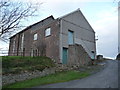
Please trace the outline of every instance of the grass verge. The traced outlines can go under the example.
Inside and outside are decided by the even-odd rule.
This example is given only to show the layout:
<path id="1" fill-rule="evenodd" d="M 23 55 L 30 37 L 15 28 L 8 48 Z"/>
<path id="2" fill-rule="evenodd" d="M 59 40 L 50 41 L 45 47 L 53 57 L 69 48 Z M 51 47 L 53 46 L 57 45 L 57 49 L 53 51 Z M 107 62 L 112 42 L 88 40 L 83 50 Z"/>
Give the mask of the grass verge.
<path id="1" fill-rule="evenodd" d="M 14 83 L 9 85 L 3 86 L 3 90 L 5 88 L 28 88 L 42 85 L 54 83 L 64 82 L 72 80 L 79 79 L 86 77 L 90 75 L 88 72 L 82 72 L 71 70 L 73 71 L 56 72 L 58 73 L 52 74 L 47 76 L 34 78 L 30 80 L 27 80 L 19 82 Z"/>

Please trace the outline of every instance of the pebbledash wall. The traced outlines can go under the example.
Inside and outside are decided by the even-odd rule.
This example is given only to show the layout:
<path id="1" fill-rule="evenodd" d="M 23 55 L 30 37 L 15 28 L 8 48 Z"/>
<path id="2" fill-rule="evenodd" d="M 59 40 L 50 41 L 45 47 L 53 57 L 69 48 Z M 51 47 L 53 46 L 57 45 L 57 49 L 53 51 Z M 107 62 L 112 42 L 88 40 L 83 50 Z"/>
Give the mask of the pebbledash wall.
<path id="1" fill-rule="evenodd" d="M 82 13 L 78 8 L 77 10 L 66 15 L 62 17 L 56 19 L 55 20 L 53 16 L 51 16 L 43 20 L 28 27 L 22 31 L 10 38 L 9 55 L 12 56 L 12 55 L 19 56 L 38 56 L 43 55 L 49 57 L 57 62 L 58 63 L 60 63 L 67 62 L 63 64 L 73 64 L 69 62 L 75 62 L 75 60 L 70 61 L 72 60 L 69 60 L 69 57 L 73 51 L 69 52 L 70 48 L 69 50 L 71 44 L 69 44 L 69 39 L 72 43 L 72 48 L 76 48 L 77 46 L 75 45 L 79 45 L 80 46 L 78 47 L 83 47 L 82 51 L 78 50 L 73 54 L 78 54 L 79 56 L 79 58 L 77 58 L 76 59 L 82 60 L 86 59 L 87 61 L 84 62 L 87 63 L 91 61 L 91 59 L 95 59 L 96 57 L 96 50 L 95 33 L 94 31 Z M 50 29 L 50 31 L 48 36 L 45 36 L 45 32 L 49 27 Z M 74 37 L 72 39 L 71 36 L 68 35 L 69 31 L 73 33 L 71 35 Z M 85 55 L 84 53 L 84 58 L 80 56 L 82 53 L 83 52 L 87 53 Z M 37 34 L 37 38 L 35 41 L 34 38 L 35 34 Z M 66 53 L 65 54 L 65 55 L 62 54 Z M 64 60 L 65 58 L 66 60 L 66 61 Z M 66 51 L 63 50 L 65 49 Z M 81 48 L 77 48 L 79 49 Z M 76 55 L 72 55 L 74 56 Z M 85 58 L 89 58 L 87 59 Z M 71 41 L 70 39 L 71 38 Z M 72 58 L 73 59 L 75 58 Z"/>
<path id="2" fill-rule="evenodd" d="M 68 30 L 72 31 L 73 33 L 74 40 L 73 40 L 74 42 L 72 43 L 77 44 L 82 45 L 82 46 L 91 58 L 91 59 L 95 59 L 96 57 L 96 46 L 95 37 L 95 33 L 94 31 L 88 22 L 85 18 L 80 10 L 79 9 L 69 14 L 62 17 L 61 18 L 61 29 L 60 34 L 61 32 L 60 36 L 61 34 L 60 41 L 61 44 L 60 49 L 61 47 L 60 51 L 61 50 L 60 52 L 62 52 L 62 47 L 64 47 L 68 48 L 70 44 L 68 44 Z M 61 58 L 62 60 L 62 55 Z"/>

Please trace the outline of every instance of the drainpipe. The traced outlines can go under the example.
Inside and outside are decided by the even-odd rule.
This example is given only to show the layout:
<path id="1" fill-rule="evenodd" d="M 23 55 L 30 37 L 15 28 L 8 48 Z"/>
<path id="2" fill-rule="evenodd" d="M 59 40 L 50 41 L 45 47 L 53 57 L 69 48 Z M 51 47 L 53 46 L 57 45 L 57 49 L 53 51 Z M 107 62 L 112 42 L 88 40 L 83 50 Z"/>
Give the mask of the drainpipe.
<path id="1" fill-rule="evenodd" d="M 60 25 L 60 29 L 59 38 L 60 39 L 59 42 L 59 49 L 60 59 L 60 63 L 62 63 L 62 19 L 60 17 L 59 21 Z"/>

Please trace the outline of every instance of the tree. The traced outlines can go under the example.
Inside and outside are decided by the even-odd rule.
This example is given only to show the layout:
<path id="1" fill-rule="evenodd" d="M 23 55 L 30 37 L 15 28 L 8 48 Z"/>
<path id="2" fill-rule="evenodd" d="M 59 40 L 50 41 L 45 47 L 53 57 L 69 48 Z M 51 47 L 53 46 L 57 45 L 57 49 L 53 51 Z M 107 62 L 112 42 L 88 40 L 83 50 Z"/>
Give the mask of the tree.
<path id="1" fill-rule="evenodd" d="M 7 38 L 8 37 L 14 32 L 17 30 L 19 30 L 19 28 L 23 27 L 22 23 L 24 20 L 29 18 L 30 17 L 36 16 L 36 12 L 38 11 L 38 7 L 43 3 L 37 3 L 39 2 L 33 3 L 35 4 L 28 2 L 11 2 L 10 0 L 4 1 L 6 0 L 2 0 L 1 2 L 0 0 L 0 37 L 2 40 L 6 40 Z"/>

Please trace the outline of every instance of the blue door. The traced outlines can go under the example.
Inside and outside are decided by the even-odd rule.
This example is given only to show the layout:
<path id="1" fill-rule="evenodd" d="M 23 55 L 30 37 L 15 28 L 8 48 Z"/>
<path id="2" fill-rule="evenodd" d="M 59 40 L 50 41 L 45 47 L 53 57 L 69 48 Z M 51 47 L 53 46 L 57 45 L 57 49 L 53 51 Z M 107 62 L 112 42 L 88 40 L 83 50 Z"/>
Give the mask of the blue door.
<path id="1" fill-rule="evenodd" d="M 92 51 L 90 52 L 92 52 L 91 55 L 91 59 L 95 59 L 95 54 L 94 53 L 96 52 Z"/>
<path id="2" fill-rule="evenodd" d="M 74 40 L 73 31 L 70 31 L 69 29 L 68 34 L 68 44 L 74 44 Z"/>
<path id="3" fill-rule="evenodd" d="M 63 64 L 67 64 L 68 54 L 68 49 L 67 48 L 63 48 L 63 49 L 62 62 Z"/>

